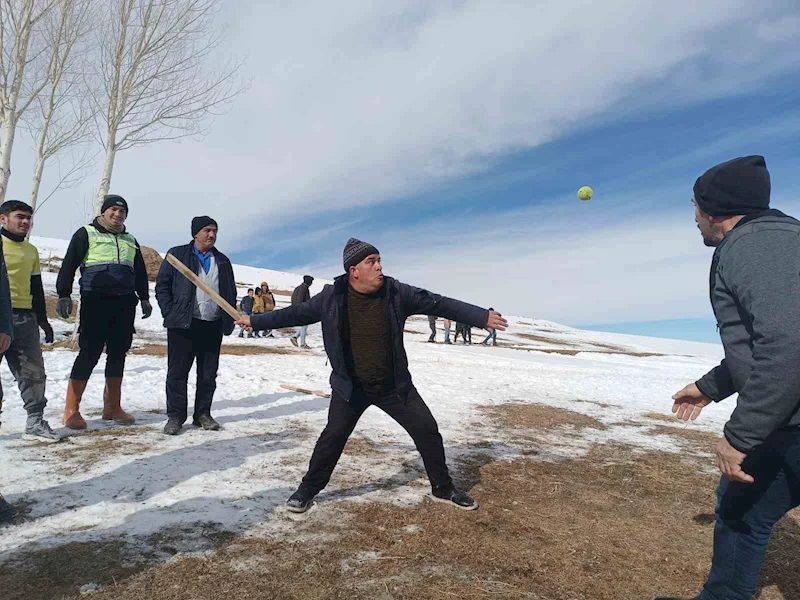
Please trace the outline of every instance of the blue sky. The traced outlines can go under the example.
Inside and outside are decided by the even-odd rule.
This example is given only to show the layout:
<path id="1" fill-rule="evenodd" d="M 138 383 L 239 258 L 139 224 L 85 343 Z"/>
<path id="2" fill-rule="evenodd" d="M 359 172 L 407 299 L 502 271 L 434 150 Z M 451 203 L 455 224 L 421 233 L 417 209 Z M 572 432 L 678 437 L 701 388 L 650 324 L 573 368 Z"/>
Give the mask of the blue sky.
<path id="1" fill-rule="evenodd" d="M 713 164 L 744 154 L 765 154 L 773 179 L 773 205 L 790 211 L 799 207 L 800 83 L 800 8 L 795 1 L 679 0 L 669 3 L 645 0 L 500 3 L 483 0 L 400 0 L 390 3 L 352 2 L 238 3 L 225 15 L 227 54 L 245 56 L 250 87 L 203 139 L 131 150 L 119 156 L 111 188 L 131 203 L 130 228 L 142 242 L 162 249 L 187 241 L 190 216 L 211 213 L 220 223 L 220 248 L 241 263 L 332 278 L 340 272 L 341 249 L 350 235 L 369 240 L 382 251 L 386 272 L 410 283 L 505 312 L 576 325 L 599 325 L 638 333 L 709 339 L 707 272 L 711 254 L 695 229 L 690 199 L 693 180 Z M 99 177 L 91 176 L 82 187 L 58 193 L 36 218 L 38 234 L 66 238 L 84 217 L 82 210 Z M 583 184 L 596 190 L 592 202 L 579 202 L 575 192 Z M 11 193 L 25 196 L 25 177 L 11 180 Z M 15 152 L 14 175 L 29 167 Z"/>

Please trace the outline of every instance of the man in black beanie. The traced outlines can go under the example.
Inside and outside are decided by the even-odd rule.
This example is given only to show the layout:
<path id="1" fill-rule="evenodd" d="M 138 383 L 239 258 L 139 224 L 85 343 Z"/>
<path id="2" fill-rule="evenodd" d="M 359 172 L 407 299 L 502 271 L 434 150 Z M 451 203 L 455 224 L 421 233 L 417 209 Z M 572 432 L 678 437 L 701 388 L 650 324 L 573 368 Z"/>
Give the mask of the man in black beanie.
<path id="1" fill-rule="evenodd" d="M 307 473 L 298 489 L 287 501 L 287 508 L 296 513 L 310 509 L 314 498 L 327 484 L 347 442 L 360 417 L 369 406 L 374 405 L 384 411 L 408 431 L 421 455 L 432 487 L 432 498 L 468 510 L 477 508 L 477 502 L 453 485 L 446 463 L 442 439 L 435 419 L 413 384 L 403 343 L 405 319 L 416 314 L 433 315 L 465 322 L 477 327 L 505 330 L 507 323 L 500 314 L 407 285 L 383 275 L 379 251 L 371 244 L 352 238 L 346 244 L 343 255 L 344 274 L 306 302 L 273 312 L 252 317 L 244 316 L 238 323 L 258 329 L 273 329 L 322 323 L 324 345 L 332 367 L 331 382 L 332 394 L 327 425 L 316 444 Z"/>
<path id="2" fill-rule="evenodd" d="M 770 208 L 770 179 L 763 156 L 752 156 L 732 160 L 708 170 L 694 185 L 695 219 L 706 245 L 715 247 L 710 280 L 711 300 L 726 357 L 715 369 L 674 395 L 673 411 L 681 420 L 695 420 L 705 406 L 738 393 L 737 405 L 716 448 L 717 463 L 722 475 L 717 492 L 716 520 L 712 566 L 703 590 L 694 600 L 749 600 L 755 595 L 768 540 L 773 526 L 787 512 L 800 504 L 800 319 L 800 221 Z M 655 600 L 671 600 L 661 595 Z"/>
<path id="3" fill-rule="evenodd" d="M 220 427 L 210 413 L 217 377 L 222 337 L 233 333 L 235 321 L 208 296 L 167 262 L 163 261 L 158 274 L 155 293 L 168 333 L 168 369 L 166 387 L 168 421 L 163 429 L 166 435 L 177 435 L 188 417 L 188 377 L 193 363 L 197 358 L 197 380 L 193 424 L 207 430 L 216 430 Z M 186 245 L 173 248 L 168 252 L 189 268 L 214 291 L 221 295 L 232 306 L 236 305 L 237 293 L 232 265 L 229 259 L 215 248 L 218 226 L 215 220 L 207 216 L 193 218 L 191 225 L 193 241 Z"/>
<path id="4" fill-rule="evenodd" d="M 306 274 L 303 279 L 303 283 L 296 287 L 291 296 L 291 305 L 293 306 L 301 304 L 311 299 L 310 291 L 310 287 L 313 283 L 314 278 Z M 307 331 L 308 325 L 297 327 L 297 333 L 289 339 L 297 347 L 299 339 L 299 347 L 305 349 L 310 349 L 306 342 Z"/>
<path id="5" fill-rule="evenodd" d="M 138 242 L 126 229 L 124 223 L 129 213 L 127 200 L 117 195 L 106 195 L 102 204 L 100 215 L 73 235 L 58 275 L 56 286 L 58 295 L 57 312 L 62 319 L 67 319 L 73 311 L 71 296 L 76 269 L 80 269 L 80 302 L 79 354 L 75 361 L 68 384 L 63 422 L 70 429 L 85 429 L 87 425 L 78 409 L 90 376 L 105 348 L 106 356 L 103 420 L 112 420 L 120 424 L 132 424 L 135 418 L 121 409 L 121 389 L 126 356 L 132 344 L 136 307 L 140 302 L 143 318 L 148 318 L 153 311 L 149 299 L 149 284 L 145 264 Z"/>

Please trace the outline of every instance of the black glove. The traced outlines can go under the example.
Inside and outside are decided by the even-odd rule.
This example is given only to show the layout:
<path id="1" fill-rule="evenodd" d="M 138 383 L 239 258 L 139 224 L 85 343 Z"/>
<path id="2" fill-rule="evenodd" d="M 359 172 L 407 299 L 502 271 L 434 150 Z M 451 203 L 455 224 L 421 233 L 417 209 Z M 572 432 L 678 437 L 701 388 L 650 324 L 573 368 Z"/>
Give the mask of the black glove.
<path id="1" fill-rule="evenodd" d="M 69 318 L 73 310 L 73 304 L 71 298 L 66 297 L 64 298 L 59 298 L 57 302 L 56 313 L 57 311 L 58 316 L 65 320 Z"/>
<path id="2" fill-rule="evenodd" d="M 45 320 L 41 322 L 40 321 L 39 326 L 45 334 L 45 343 L 54 343 L 54 332 L 52 327 L 47 320 Z"/>
<path id="3" fill-rule="evenodd" d="M 142 317 L 144 320 L 150 317 L 153 311 L 153 308 L 150 302 L 146 300 L 141 301 Z"/>

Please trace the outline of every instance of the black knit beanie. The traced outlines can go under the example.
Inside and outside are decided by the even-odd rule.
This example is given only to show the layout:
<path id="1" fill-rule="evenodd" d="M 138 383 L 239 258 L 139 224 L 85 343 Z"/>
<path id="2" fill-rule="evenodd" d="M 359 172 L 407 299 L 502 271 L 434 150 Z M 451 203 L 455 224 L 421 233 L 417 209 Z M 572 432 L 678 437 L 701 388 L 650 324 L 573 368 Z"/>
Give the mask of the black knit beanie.
<path id="1" fill-rule="evenodd" d="M 199 216 L 193 218 L 191 224 L 191 232 L 193 238 L 204 228 L 210 225 L 213 225 L 218 228 L 217 222 L 212 218 L 208 216 Z"/>
<path id="2" fill-rule="evenodd" d="M 100 213 L 103 214 L 107 210 L 112 207 L 118 206 L 124 208 L 127 215 L 129 212 L 129 210 L 127 202 L 124 198 L 118 195 L 112 195 L 105 195 L 103 204 L 102 204 Z"/>
<path id="3" fill-rule="evenodd" d="M 696 180 L 694 187 L 694 198 L 699 208 L 709 216 L 733 216 L 750 214 L 769 209 L 771 186 L 769 173 L 763 156 L 748 156 L 731 160 L 713 167 Z"/>
<path id="4" fill-rule="evenodd" d="M 314 280 L 314 278 L 308 275 L 305 275 L 303 278 L 304 283 L 309 286 L 311 286 Z"/>
<path id="5" fill-rule="evenodd" d="M 372 254 L 379 254 L 378 250 L 370 244 L 354 238 L 350 238 L 345 246 L 343 254 L 343 261 L 345 272 L 349 272 L 349 267 L 357 265 L 367 257 Z"/>

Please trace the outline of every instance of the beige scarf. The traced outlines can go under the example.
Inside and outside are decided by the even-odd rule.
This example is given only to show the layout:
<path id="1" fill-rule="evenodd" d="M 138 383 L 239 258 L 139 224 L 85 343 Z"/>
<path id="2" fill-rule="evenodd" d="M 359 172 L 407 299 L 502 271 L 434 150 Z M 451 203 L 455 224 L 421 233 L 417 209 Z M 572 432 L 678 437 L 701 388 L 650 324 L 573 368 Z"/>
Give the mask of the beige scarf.
<path id="1" fill-rule="evenodd" d="M 103 215 L 97 216 L 97 221 L 100 226 L 107 231 L 114 234 L 119 234 L 124 232 L 125 228 L 124 224 L 119 226 L 112 225 Z"/>

